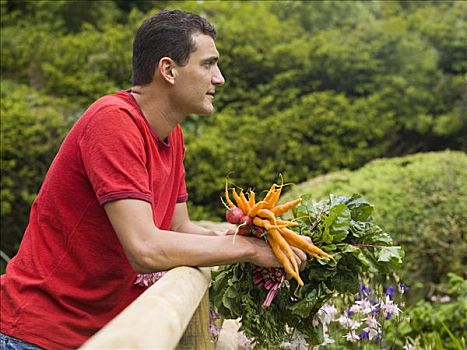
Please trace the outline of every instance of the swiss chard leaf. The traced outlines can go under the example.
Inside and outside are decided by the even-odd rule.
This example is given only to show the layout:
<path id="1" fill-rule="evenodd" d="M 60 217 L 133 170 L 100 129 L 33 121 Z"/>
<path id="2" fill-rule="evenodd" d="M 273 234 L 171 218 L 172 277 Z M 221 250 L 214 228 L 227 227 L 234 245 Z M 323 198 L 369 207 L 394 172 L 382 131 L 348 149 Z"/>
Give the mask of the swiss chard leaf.
<path id="1" fill-rule="evenodd" d="M 383 273 L 387 273 L 398 269 L 401 267 L 403 260 L 405 254 L 404 253 L 400 246 L 393 246 L 389 247 L 385 247 L 375 250 L 374 254 L 378 263 L 379 271 Z"/>
<path id="2" fill-rule="evenodd" d="M 365 198 L 358 194 L 354 194 L 344 202 L 351 211 L 351 215 L 353 220 L 358 221 L 366 221 L 370 219 L 374 208 Z"/>
<path id="3" fill-rule="evenodd" d="M 317 291 L 316 289 L 312 289 L 310 293 L 306 294 L 304 298 L 301 300 L 295 303 L 288 308 L 291 312 L 303 318 L 307 318 L 310 314 L 312 310 L 315 306 L 319 300 Z"/>
<path id="4" fill-rule="evenodd" d="M 351 213 L 350 212 L 346 205 L 341 203 L 331 208 L 329 214 L 323 223 L 325 224 L 324 231 L 322 238 L 322 242 L 330 244 L 339 242 L 343 240 L 347 237 L 350 226 Z"/>
<path id="5" fill-rule="evenodd" d="M 387 246 L 392 245 L 392 238 L 377 225 L 371 222 L 364 222 L 352 221 L 350 227 L 351 232 L 353 237 L 357 238 L 352 243 L 366 244 L 375 245 L 382 245 Z"/>

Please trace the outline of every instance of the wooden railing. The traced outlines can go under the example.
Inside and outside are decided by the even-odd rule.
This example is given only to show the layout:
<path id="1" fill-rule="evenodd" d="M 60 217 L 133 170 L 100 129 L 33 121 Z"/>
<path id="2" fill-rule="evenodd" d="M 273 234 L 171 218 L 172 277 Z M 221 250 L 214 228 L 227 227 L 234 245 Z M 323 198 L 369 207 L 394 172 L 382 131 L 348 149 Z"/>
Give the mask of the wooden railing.
<path id="1" fill-rule="evenodd" d="M 209 307 L 208 292 L 210 280 L 210 268 L 204 268 L 178 267 L 167 272 L 162 278 L 149 288 L 138 298 L 82 346 L 82 350 L 100 349 L 201 349 L 205 350 L 214 349 L 214 345 L 210 340 L 209 329 Z"/>
<path id="2" fill-rule="evenodd" d="M 173 349 L 180 350 L 236 350 L 238 341 L 237 333 L 239 325 L 236 321 L 230 320 L 225 321 L 216 345 L 212 344 L 209 332 L 209 288 L 212 268 L 177 267 L 167 272 L 163 277 L 150 287 L 131 304 L 84 344 L 80 349 L 85 350 L 138 349 L 167 350 Z M 229 225 L 206 222 L 198 222 L 199 225 L 212 229 L 222 231 L 230 227 Z"/>

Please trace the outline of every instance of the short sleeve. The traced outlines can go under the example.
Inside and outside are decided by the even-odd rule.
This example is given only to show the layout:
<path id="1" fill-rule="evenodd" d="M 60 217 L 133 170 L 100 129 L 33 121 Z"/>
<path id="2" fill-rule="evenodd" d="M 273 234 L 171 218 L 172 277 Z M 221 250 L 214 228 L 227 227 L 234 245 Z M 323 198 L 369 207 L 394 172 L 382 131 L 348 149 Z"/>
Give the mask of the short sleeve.
<path id="1" fill-rule="evenodd" d="M 144 200 L 151 203 L 152 199 L 149 185 L 150 181 L 146 164 L 145 138 L 142 130 L 129 112 L 121 108 L 109 106 L 98 111 L 88 122 L 79 141 L 79 147 L 81 154 L 84 170 L 93 188 L 98 200 L 101 205 L 114 200 L 129 198 Z"/>
<path id="2" fill-rule="evenodd" d="M 177 132 L 176 134 L 178 138 L 178 141 L 182 150 L 181 156 L 180 167 L 181 167 L 179 184 L 177 200 L 177 203 L 182 203 L 187 202 L 188 198 L 188 194 L 186 184 L 186 174 L 184 165 L 185 149 L 183 133 L 181 128 L 179 124 L 177 127 Z"/>
<path id="3" fill-rule="evenodd" d="M 188 194 L 186 186 L 185 177 L 185 170 L 183 164 L 182 165 L 182 172 L 179 189 L 178 192 L 177 203 L 183 203 L 187 201 L 188 199 Z"/>

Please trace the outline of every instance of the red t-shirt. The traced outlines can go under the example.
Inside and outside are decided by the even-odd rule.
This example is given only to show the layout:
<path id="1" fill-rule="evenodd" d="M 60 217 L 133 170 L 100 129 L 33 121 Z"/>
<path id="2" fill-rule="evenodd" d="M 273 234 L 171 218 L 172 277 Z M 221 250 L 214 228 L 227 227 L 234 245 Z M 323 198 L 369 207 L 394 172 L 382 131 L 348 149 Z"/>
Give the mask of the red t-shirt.
<path id="1" fill-rule="evenodd" d="M 176 203 L 187 201 L 183 161 L 184 153 L 183 135 L 180 126 L 176 127 L 165 141 L 157 136 L 146 120 L 131 94 L 125 90 L 115 94 L 103 97 L 91 105 L 71 130 L 61 147 L 48 172 L 38 195 L 31 208 L 30 220 L 17 254 L 7 266 L 6 274 L 1 276 L 1 309 L 0 332 L 7 334 L 48 349 L 65 349 L 78 347 L 113 318 L 147 288 L 134 284 L 137 274 L 132 268 L 102 206 L 109 201 L 126 198 L 139 199 L 151 203 L 156 226 L 162 229 L 170 229 Z"/>

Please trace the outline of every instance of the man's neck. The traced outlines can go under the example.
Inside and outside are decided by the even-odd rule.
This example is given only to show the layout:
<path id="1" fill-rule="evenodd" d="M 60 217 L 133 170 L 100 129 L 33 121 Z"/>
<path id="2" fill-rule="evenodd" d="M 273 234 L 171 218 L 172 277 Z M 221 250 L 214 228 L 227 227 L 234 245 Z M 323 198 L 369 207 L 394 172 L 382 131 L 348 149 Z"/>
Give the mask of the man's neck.
<path id="1" fill-rule="evenodd" d="M 183 119 L 183 116 L 177 116 L 177 112 L 171 108 L 168 98 L 162 94 L 158 94 L 151 88 L 143 86 L 136 86 L 131 88 L 131 92 L 150 125 L 159 136 L 161 139 L 165 139 L 174 128 L 175 128 L 179 121 Z"/>

